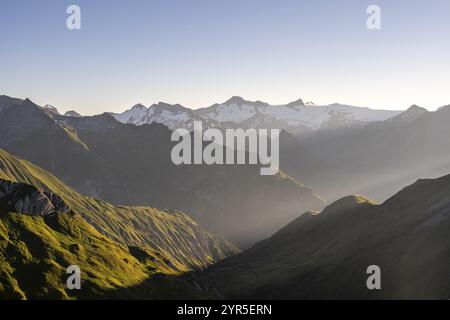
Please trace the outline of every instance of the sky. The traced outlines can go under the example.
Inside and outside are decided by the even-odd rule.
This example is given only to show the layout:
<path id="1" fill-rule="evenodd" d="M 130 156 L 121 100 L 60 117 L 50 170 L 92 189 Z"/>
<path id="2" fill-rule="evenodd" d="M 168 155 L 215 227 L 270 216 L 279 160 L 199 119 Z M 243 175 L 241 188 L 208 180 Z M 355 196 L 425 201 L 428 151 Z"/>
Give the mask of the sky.
<path id="1" fill-rule="evenodd" d="M 62 112 L 73 109 L 87 116 L 107 111 L 120 112 L 138 103 L 149 105 L 159 102 L 178 103 L 191 108 L 205 107 L 237 95 L 250 100 L 260 100 L 273 104 L 283 104 L 300 98 L 318 104 L 341 103 L 383 109 L 405 109 L 414 103 L 432 110 L 450 103 L 450 1 L 444 0 L 223 0 L 0 0 L 0 94 L 31 99 L 37 103 L 54 105 Z M 74 4 L 81 8 L 81 30 L 70 30 L 66 27 L 67 7 Z M 368 6 L 373 4 L 381 7 L 381 30 L 369 30 L 366 25 Z"/>

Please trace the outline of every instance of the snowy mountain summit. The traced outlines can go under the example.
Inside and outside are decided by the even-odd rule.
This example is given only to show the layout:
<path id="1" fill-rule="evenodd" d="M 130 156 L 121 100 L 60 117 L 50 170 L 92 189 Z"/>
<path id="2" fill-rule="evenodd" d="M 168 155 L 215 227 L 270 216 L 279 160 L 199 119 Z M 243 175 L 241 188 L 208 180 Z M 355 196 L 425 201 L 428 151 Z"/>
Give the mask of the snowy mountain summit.
<path id="1" fill-rule="evenodd" d="M 273 128 L 284 129 L 292 134 L 297 135 L 325 129 L 332 129 L 342 127 L 358 126 L 374 122 L 384 121 L 400 114 L 403 111 L 381 110 L 339 104 L 323 105 L 316 105 L 311 102 L 304 103 L 302 98 L 284 105 L 273 105 L 260 101 L 249 101 L 236 95 L 224 102 L 209 107 L 193 110 L 182 106 L 178 104 L 172 105 L 160 102 L 149 107 L 139 104 L 122 113 L 112 115 L 118 120 L 124 123 L 130 123 L 138 125 L 156 123 L 164 124 L 173 130 L 177 128 L 192 129 L 193 120 L 202 121 L 208 126 L 252 128 L 258 129 L 265 128 Z"/>
<path id="2" fill-rule="evenodd" d="M 147 107 L 141 104 L 137 104 L 130 109 L 122 113 L 113 115 L 117 120 L 123 123 L 129 123 L 139 125 L 157 123 L 166 125 L 169 129 L 174 130 L 178 128 L 184 128 L 192 130 L 194 121 L 201 121 L 206 122 L 210 125 L 213 126 L 212 122 L 197 115 L 196 115 L 195 111 L 177 104 L 173 105 L 161 102 L 157 104 Z"/>

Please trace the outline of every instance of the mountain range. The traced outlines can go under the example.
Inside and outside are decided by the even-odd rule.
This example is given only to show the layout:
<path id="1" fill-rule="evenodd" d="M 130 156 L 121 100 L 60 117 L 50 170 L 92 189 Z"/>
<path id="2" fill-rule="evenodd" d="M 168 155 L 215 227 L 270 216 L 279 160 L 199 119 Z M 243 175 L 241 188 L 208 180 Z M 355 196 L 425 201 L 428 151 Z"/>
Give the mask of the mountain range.
<path id="1" fill-rule="evenodd" d="M 170 140 L 171 132 L 165 125 L 155 124 L 138 126 L 121 123 L 109 114 L 87 117 L 61 116 L 38 106 L 29 100 L 3 107 L 0 112 L 0 147 L 49 171 L 79 192 L 117 204 L 140 205 L 180 210 L 189 214 L 209 230 L 226 238 L 242 247 L 246 247 L 268 236 L 304 211 L 322 208 L 326 203 L 311 189 L 281 171 L 275 176 L 261 176 L 258 165 L 235 165 L 223 166 L 219 165 L 177 166 L 172 163 L 170 156 L 174 143 Z"/>
<path id="2" fill-rule="evenodd" d="M 225 102 L 208 107 L 194 110 L 184 107 L 178 104 L 174 105 L 163 103 L 154 104 L 148 108 L 142 104 L 138 104 L 125 112 L 112 115 L 118 120 L 124 123 L 130 123 L 138 125 L 156 123 L 164 124 L 171 129 L 184 128 L 192 130 L 193 121 L 203 121 L 207 126 L 228 128 L 228 127 L 276 129 L 282 129 L 296 136 L 309 134 L 317 131 L 337 128 L 358 126 L 373 122 L 386 120 L 402 112 L 401 111 L 379 110 L 336 104 L 317 106 L 312 103 L 305 103 L 300 99 L 284 105 L 272 105 L 259 101 L 248 101 L 239 96 L 234 96 Z"/>

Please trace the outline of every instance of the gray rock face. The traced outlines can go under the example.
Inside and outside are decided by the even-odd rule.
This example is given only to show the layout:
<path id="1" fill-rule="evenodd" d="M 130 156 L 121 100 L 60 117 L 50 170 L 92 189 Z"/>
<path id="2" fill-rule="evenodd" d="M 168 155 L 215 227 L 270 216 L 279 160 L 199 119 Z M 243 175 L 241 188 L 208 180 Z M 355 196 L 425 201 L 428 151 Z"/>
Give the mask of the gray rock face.
<path id="1" fill-rule="evenodd" d="M 62 212 L 68 212 L 71 210 L 70 208 L 59 195 L 46 191 L 44 191 L 45 196 L 49 199 L 55 208 L 55 210 Z"/>
<path id="2" fill-rule="evenodd" d="M 42 191 L 31 185 L 21 183 L 17 183 L 1 179 L 0 180 L 0 213 L 5 212 L 13 212 L 36 216 L 47 216 L 57 212 L 69 212 L 70 209 L 60 196 L 46 191 Z"/>

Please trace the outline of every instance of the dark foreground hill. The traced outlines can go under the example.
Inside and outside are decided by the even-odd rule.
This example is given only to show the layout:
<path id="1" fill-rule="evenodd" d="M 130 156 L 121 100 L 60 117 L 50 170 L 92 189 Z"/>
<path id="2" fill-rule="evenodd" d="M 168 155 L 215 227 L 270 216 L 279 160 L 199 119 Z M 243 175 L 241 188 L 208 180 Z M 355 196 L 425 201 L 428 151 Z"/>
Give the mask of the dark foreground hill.
<path id="1" fill-rule="evenodd" d="M 361 196 L 346 197 L 332 204 L 320 213 L 307 213 L 294 221 L 270 238 L 259 243 L 247 251 L 218 263 L 198 276 L 206 283 L 214 284 L 220 293 L 226 298 L 304 299 L 450 299 L 450 282 L 447 277 L 450 263 L 450 175 L 434 180 L 420 180 L 404 189 L 379 206 Z M 367 267 L 375 264 L 381 268 L 381 290 L 369 291 L 366 284 L 368 278 Z"/>

